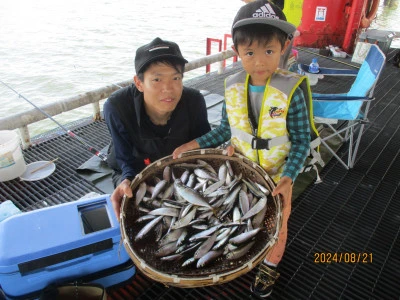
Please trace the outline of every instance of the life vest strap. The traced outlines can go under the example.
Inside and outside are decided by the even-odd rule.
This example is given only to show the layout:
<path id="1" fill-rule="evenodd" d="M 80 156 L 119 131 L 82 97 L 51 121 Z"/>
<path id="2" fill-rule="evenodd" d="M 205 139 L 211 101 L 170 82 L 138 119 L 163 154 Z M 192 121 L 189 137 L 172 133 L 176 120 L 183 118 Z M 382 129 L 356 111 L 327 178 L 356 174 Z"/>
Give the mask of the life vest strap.
<path id="1" fill-rule="evenodd" d="M 238 139 L 243 141 L 251 145 L 252 149 L 263 150 L 269 150 L 273 147 L 284 144 L 284 143 L 289 142 L 289 140 L 288 136 L 280 136 L 266 139 L 260 138 L 258 138 L 246 132 L 236 128 L 231 128 L 231 132 L 232 136 L 237 137 Z"/>

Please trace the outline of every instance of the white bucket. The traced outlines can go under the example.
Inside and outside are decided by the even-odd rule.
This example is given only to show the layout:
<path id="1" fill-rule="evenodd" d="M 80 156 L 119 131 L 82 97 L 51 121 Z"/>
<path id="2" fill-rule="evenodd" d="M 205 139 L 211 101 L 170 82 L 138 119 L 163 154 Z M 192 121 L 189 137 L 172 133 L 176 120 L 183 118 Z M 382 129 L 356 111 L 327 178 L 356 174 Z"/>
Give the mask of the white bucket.
<path id="1" fill-rule="evenodd" d="M 4 131 L 0 131 L 0 181 L 6 181 L 14 179 L 18 177 L 24 173 L 26 169 L 26 165 L 24 159 L 20 145 L 20 141 L 18 135 L 13 131 L 6 130 Z"/>

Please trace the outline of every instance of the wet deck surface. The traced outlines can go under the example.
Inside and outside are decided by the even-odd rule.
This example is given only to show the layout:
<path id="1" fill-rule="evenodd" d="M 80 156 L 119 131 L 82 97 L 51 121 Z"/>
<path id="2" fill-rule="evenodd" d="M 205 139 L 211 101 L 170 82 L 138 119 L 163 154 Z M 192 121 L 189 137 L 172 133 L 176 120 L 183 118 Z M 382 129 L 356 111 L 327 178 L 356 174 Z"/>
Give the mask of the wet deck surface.
<path id="1" fill-rule="evenodd" d="M 355 167 L 347 172 L 336 160 L 331 160 L 321 173 L 322 183 L 309 185 L 294 201 L 289 226 L 287 249 L 279 267 L 280 275 L 270 299 L 400 299 L 400 192 L 399 188 L 400 148 L 400 69 L 393 66 L 390 61 L 394 51 L 390 50 L 387 63 L 375 92 L 376 99 L 372 104 L 369 116 L 370 121 L 363 136 Z M 75 200 L 90 192 L 104 193 L 99 188 L 79 175 L 75 170 L 92 155 L 78 143 L 64 134 L 43 142 L 23 152 L 27 163 L 59 157 L 56 170 L 50 177 L 36 182 L 26 182 L 15 180 L 0 183 L 0 202 L 10 199 L 22 210 L 27 211 Z M 109 299 L 246 299 L 253 298 L 248 288 L 256 272 L 252 271 L 226 284 L 194 289 L 184 289 L 168 287 L 149 279 L 139 272 L 126 286 L 108 288 Z M 106 146 L 110 138 L 104 122 L 97 122 L 73 129 L 80 136 L 100 149 Z M 205 75 L 186 84 L 207 91 L 204 95 L 221 94 L 225 75 Z M 313 91 L 324 92 L 344 92 L 350 84 L 347 80 L 325 77 Z M 350 67 L 328 58 L 319 58 L 319 64 L 325 67 Z M 310 62 L 314 54 L 300 50 L 300 62 Z M 220 102 L 210 114 L 210 122 L 218 122 Z M 338 253 L 337 262 L 323 263 L 329 254 Z M 344 144 L 338 151 L 339 157 L 344 155 L 348 145 Z M 217 96 L 212 96 L 214 105 L 219 101 Z M 318 254 L 322 262 L 315 262 Z M 350 58 L 344 61 L 350 65 Z M 231 74 L 235 69 L 228 69 Z"/>

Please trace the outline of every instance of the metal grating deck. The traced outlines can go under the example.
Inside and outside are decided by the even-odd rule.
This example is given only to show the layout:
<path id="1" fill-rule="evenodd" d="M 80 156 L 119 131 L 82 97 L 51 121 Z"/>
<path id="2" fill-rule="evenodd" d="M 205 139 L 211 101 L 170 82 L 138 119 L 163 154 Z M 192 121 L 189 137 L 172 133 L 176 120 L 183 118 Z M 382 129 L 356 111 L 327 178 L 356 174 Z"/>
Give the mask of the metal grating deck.
<path id="1" fill-rule="evenodd" d="M 331 160 L 320 174 L 324 183 L 308 186 L 293 203 L 292 215 L 289 221 L 289 232 L 287 248 L 279 269 L 281 275 L 270 299 L 400 299 L 400 178 L 399 174 L 400 162 L 399 156 L 400 148 L 399 114 L 400 100 L 400 70 L 388 62 L 375 92 L 376 100 L 372 105 L 369 117 L 371 123 L 367 125 L 354 169 L 347 171 L 335 160 Z M 26 211 L 75 200 L 92 191 L 102 193 L 99 189 L 76 173 L 76 168 L 92 156 L 78 142 L 65 135 L 61 135 L 39 144 L 23 152 L 27 163 L 59 157 L 56 172 L 46 179 L 35 182 L 21 182 L 17 180 L 0 183 L 0 202 L 11 198 L 21 210 Z M 226 284 L 194 289 L 183 289 L 168 287 L 149 279 L 139 272 L 129 284 L 108 289 L 109 299 L 249 299 L 253 298 L 248 288 L 255 275 L 253 271 Z M 99 150 L 106 146 L 110 138 L 104 122 L 95 122 L 73 130 Z M 372 253 L 372 263 L 368 255 L 366 262 L 314 263 L 316 253 L 354 253 L 354 257 L 358 257 L 358 253 Z M 213 93 L 222 94 L 224 75 L 208 74 L 187 82 L 186 84 Z M 331 91 L 339 92 L 350 83 L 326 78 L 322 80 L 318 92 Z M 310 62 L 313 54 L 300 50 L 300 61 Z M 318 62 L 328 68 L 339 63 L 321 57 Z M 346 144 L 338 152 L 340 156 L 344 156 Z M 387 57 L 394 56 L 393 48 Z"/>

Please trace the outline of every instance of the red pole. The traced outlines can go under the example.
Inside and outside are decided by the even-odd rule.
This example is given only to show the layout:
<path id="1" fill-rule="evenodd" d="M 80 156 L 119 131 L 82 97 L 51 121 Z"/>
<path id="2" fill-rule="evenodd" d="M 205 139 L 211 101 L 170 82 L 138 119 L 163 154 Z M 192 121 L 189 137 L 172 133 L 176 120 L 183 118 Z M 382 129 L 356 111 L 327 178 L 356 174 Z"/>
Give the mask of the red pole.
<path id="1" fill-rule="evenodd" d="M 228 38 L 232 38 L 232 35 L 230 34 L 224 34 L 224 50 L 227 50 L 227 42 Z M 233 62 L 237 62 L 237 56 L 234 56 L 233 58 Z M 225 59 L 223 65 L 225 68 L 226 64 L 226 60 Z"/>
<path id="2" fill-rule="evenodd" d="M 210 55 L 211 53 L 211 43 L 214 42 L 218 42 L 219 46 L 219 52 L 221 52 L 222 48 L 222 41 L 221 39 L 207 38 L 206 41 L 206 55 Z M 209 73 L 210 71 L 210 64 L 206 65 L 206 73 Z"/>
<path id="3" fill-rule="evenodd" d="M 350 14 L 343 42 L 342 47 L 347 53 L 352 53 L 357 32 L 359 28 L 360 23 L 363 11 L 365 10 L 366 1 L 369 1 L 367 0 L 353 0 L 350 10 Z"/>

